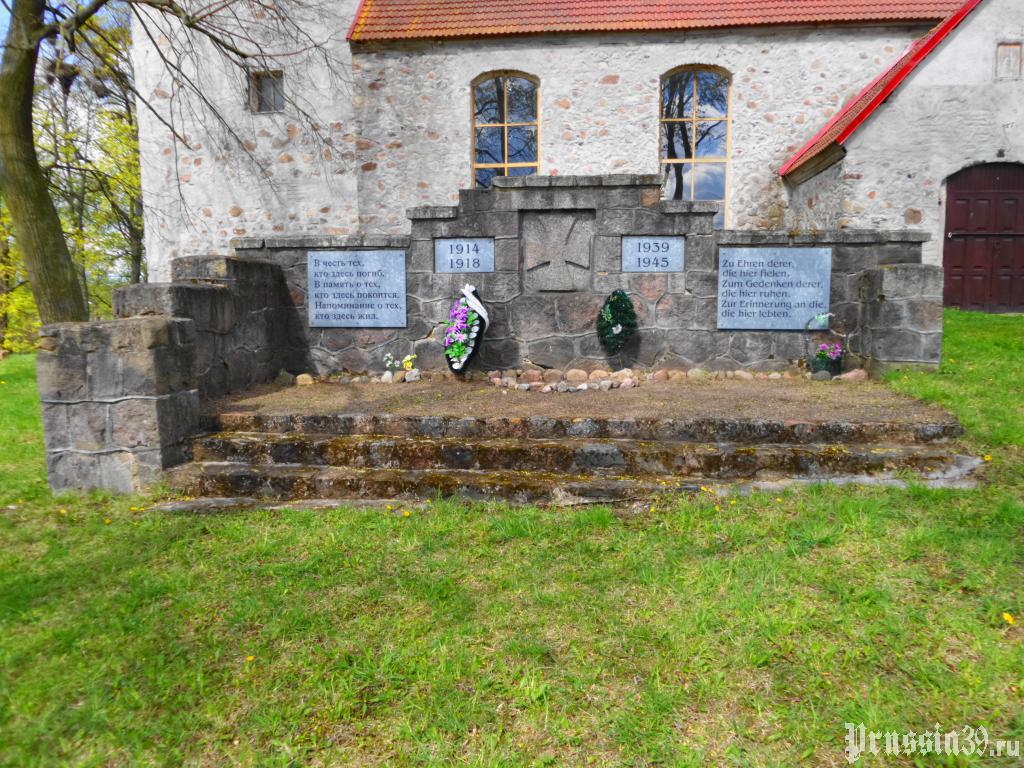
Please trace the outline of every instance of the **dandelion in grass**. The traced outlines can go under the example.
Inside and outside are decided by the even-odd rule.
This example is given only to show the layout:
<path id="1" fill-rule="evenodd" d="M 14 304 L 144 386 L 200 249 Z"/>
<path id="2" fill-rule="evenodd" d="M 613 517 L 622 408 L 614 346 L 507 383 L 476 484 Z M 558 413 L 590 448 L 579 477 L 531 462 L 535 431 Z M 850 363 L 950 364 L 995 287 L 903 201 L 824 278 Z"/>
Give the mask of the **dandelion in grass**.
<path id="1" fill-rule="evenodd" d="M 987 462 L 991 462 L 992 460 L 992 456 L 988 454 L 983 455 L 983 461 Z"/>
<path id="2" fill-rule="evenodd" d="M 1014 616 L 1008 612 L 1004 612 L 1002 615 L 1003 620 L 1008 624 L 1014 626 L 1016 621 Z"/>
<path id="3" fill-rule="evenodd" d="M 245 661 L 248 663 L 252 663 L 255 659 L 256 658 L 252 655 L 247 655 Z"/>
<path id="4" fill-rule="evenodd" d="M 104 524 L 106 525 L 110 525 L 111 523 L 111 519 L 107 518 L 104 519 Z"/>

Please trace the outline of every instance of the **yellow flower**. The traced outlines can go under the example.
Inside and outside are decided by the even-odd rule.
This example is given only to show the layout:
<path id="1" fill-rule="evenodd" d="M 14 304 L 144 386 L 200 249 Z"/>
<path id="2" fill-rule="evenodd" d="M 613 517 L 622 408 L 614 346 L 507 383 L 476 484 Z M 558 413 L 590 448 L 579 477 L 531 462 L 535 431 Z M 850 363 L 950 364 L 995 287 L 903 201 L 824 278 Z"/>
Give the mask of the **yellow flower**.
<path id="1" fill-rule="evenodd" d="M 719 505 L 715 505 L 714 509 L 716 512 L 720 512 L 721 511 L 721 507 Z"/>
<path id="2" fill-rule="evenodd" d="M 403 517 L 410 517 L 411 513 L 407 510 L 403 510 Z"/>
<path id="3" fill-rule="evenodd" d="M 249 655 L 247 656 L 246 657 L 246 662 L 249 663 L 253 662 L 255 658 L 253 655 Z"/>
<path id="4" fill-rule="evenodd" d="M 104 524 L 106 525 L 110 525 L 111 524 L 111 520 L 109 518 L 105 518 L 104 520 Z"/>
<path id="5" fill-rule="evenodd" d="M 992 460 L 992 456 L 988 454 L 983 455 L 983 461 L 987 462 L 991 462 Z"/>
<path id="6" fill-rule="evenodd" d="M 1011 614 L 1007 612 L 1002 613 L 1002 617 L 1007 624 L 1011 625 L 1011 626 L 1015 624 L 1015 617 Z"/>
<path id="7" fill-rule="evenodd" d="M 730 505 L 736 505 L 737 503 L 738 502 L 734 499 L 733 499 L 731 500 L 730 501 Z"/>
<path id="8" fill-rule="evenodd" d="M 393 511 L 393 506 L 391 505 L 386 505 L 386 511 L 389 512 Z"/>
<path id="9" fill-rule="evenodd" d="M 129 508 L 131 512 L 136 512 L 140 510 L 137 507 L 133 506 Z"/>
<path id="10" fill-rule="evenodd" d="M 706 487 L 702 485 L 700 488 L 701 492 L 706 492 L 708 491 L 707 487 Z"/>
<path id="11" fill-rule="evenodd" d="M 59 514 L 61 515 L 65 515 L 67 514 L 67 510 L 62 508 L 62 509 L 59 510 Z"/>

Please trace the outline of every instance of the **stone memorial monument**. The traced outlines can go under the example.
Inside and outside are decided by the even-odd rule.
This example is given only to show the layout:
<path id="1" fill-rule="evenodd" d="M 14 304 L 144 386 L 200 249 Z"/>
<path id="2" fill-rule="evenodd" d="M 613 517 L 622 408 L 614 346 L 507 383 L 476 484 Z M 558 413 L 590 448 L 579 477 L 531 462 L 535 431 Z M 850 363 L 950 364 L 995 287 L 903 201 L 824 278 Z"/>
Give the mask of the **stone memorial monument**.
<path id="1" fill-rule="evenodd" d="M 595 369 L 610 365 L 595 326 L 608 295 L 623 290 L 635 309 L 638 328 L 623 365 L 779 370 L 804 356 L 802 329 L 810 317 L 830 311 L 850 334 L 851 359 L 875 371 L 894 366 L 938 366 L 942 335 L 942 269 L 921 264 L 922 233 L 900 231 L 792 233 L 714 230 L 716 203 L 662 201 L 659 176 L 614 175 L 586 177 L 498 177 L 490 190 L 462 190 L 457 206 L 410 209 L 410 234 L 236 240 L 232 257 L 188 257 L 173 262 L 171 283 L 129 286 L 115 293 L 115 321 L 50 326 L 44 329 L 38 362 L 51 484 L 58 488 L 96 485 L 124 490 L 142 485 L 185 457 L 190 436 L 202 427 L 202 400 L 273 380 L 281 370 L 319 373 L 380 371 L 387 353 L 398 359 L 414 353 L 421 369 L 446 369 L 442 340 L 451 306 L 465 284 L 476 285 L 488 315 L 487 338 L 472 365 L 484 369 L 526 366 Z"/>

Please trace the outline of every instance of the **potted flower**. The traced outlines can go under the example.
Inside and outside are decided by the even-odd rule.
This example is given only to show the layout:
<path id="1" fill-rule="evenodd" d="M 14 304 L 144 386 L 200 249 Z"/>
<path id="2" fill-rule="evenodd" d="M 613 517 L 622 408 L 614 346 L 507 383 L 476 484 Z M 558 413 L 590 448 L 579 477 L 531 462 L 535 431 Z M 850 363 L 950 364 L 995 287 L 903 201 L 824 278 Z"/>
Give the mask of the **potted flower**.
<path id="1" fill-rule="evenodd" d="M 826 371 L 834 376 L 838 376 L 842 373 L 845 350 L 841 343 L 821 343 L 809 361 L 809 368 L 812 373 Z"/>

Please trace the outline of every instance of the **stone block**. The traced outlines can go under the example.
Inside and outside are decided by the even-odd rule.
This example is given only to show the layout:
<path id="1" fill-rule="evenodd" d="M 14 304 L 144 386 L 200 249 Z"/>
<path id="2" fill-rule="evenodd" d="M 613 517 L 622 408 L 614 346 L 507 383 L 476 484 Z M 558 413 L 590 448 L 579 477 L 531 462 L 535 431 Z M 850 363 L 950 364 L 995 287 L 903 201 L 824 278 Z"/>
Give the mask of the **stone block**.
<path id="1" fill-rule="evenodd" d="M 564 369 L 571 361 L 574 355 L 574 346 L 571 340 L 561 336 L 552 336 L 552 337 L 531 342 L 527 346 L 527 359 L 533 364 L 548 368 Z"/>
<path id="2" fill-rule="evenodd" d="M 433 272 L 435 267 L 433 240 L 414 240 L 407 255 L 407 273 L 420 272 Z"/>
<path id="3" fill-rule="evenodd" d="M 520 252 L 520 247 L 518 238 L 496 238 L 494 243 L 495 257 L 495 272 L 513 272 L 518 274 L 519 270 Z"/>
<path id="4" fill-rule="evenodd" d="M 744 366 L 754 365 L 772 359 L 774 352 L 774 334 L 769 332 L 740 332 L 732 334 L 728 354 L 729 358 Z"/>
<path id="5" fill-rule="evenodd" d="M 714 271 L 688 270 L 684 273 L 684 282 L 678 286 L 673 281 L 672 290 L 679 293 L 683 291 L 697 298 L 712 298 L 717 299 L 718 285 L 718 272 Z"/>
<path id="6" fill-rule="evenodd" d="M 731 334 L 722 334 L 712 331 L 675 329 L 664 331 L 666 349 L 688 364 L 703 364 L 721 355 L 727 354 L 731 340 Z"/>
<path id="7" fill-rule="evenodd" d="M 620 272 L 622 264 L 621 253 L 621 237 L 595 236 L 593 240 L 593 270 L 614 273 Z"/>
<path id="8" fill-rule="evenodd" d="M 688 271 L 703 271 L 708 272 L 717 270 L 717 251 L 713 236 L 701 235 L 689 235 L 686 239 L 685 268 Z"/>
<path id="9" fill-rule="evenodd" d="M 473 368 L 479 370 L 486 370 L 494 368 L 518 367 L 522 361 L 522 356 L 519 343 L 514 339 L 486 339 L 477 358 L 473 364 Z"/>
<path id="10" fill-rule="evenodd" d="M 915 331 L 898 328 L 884 329 L 874 329 L 871 334 L 869 347 L 866 351 L 868 356 L 876 359 L 888 361 L 924 361 L 924 345 L 922 335 Z"/>
<path id="11" fill-rule="evenodd" d="M 590 286 L 592 255 L 591 250 L 594 231 L 594 217 L 592 212 L 531 211 L 523 215 L 521 252 L 524 273 L 523 282 L 525 290 L 549 292 L 587 290 Z"/>
<path id="12" fill-rule="evenodd" d="M 941 300 L 944 276 L 942 267 L 935 265 L 913 264 L 898 264 L 869 269 L 864 272 L 861 284 L 861 300 L 869 301 L 884 297 L 888 300 L 911 298 L 937 298 Z"/>
<path id="13" fill-rule="evenodd" d="M 670 274 L 644 273 L 634 273 L 629 275 L 629 291 L 641 297 L 648 302 L 657 302 L 669 289 Z"/>
<path id="14" fill-rule="evenodd" d="M 88 396 L 87 374 L 87 355 L 76 350 L 67 351 L 61 346 L 54 352 L 39 351 L 36 361 L 37 384 L 42 401 L 71 401 L 83 399 Z"/>
<path id="15" fill-rule="evenodd" d="M 82 451 L 100 451 L 107 447 L 109 442 L 108 404 L 100 402 L 80 402 L 67 407 L 69 442 L 72 449 Z"/>
<path id="16" fill-rule="evenodd" d="M 832 268 L 834 277 L 839 274 L 854 273 L 873 268 L 879 264 L 879 250 L 877 245 L 837 245 L 833 246 Z"/>
<path id="17" fill-rule="evenodd" d="M 528 295 L 520 297 L 510 304 L 511 324 L 511 335 L 526 340 L 536 339 L 549 336 L 557 331 L 557 324 L 555 316 L 555 301 L 554 296 L 546 295 Z"/>
<path id="18" fill-rule="evenodd" d="M 554 301 L 556 312 L 558 329 L 563 333 L 570 335 L 592 331 L 596 328 L 597 317 L 604 303 L 604 298 L 600 295 L 582 293 L 578 294 L 566 294 L 558 295 Z"/>
<path id="19" fill-rule="evenodd" d="M 658 301 L 655 307 L 655 325 L 660 328 L 669 329 L 691 328 L 695 321 L 694 314 L 698 303 L 691 297 L 681 294 L 667 294 Z"/>

